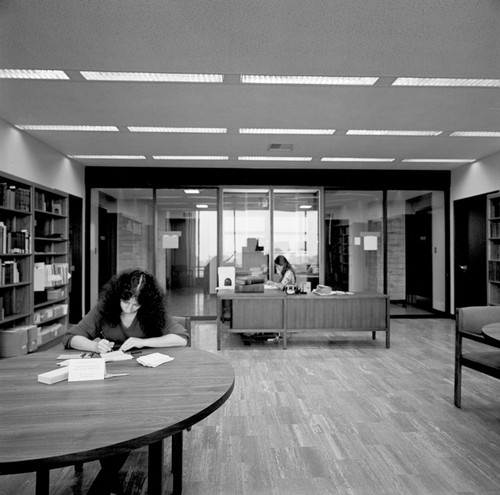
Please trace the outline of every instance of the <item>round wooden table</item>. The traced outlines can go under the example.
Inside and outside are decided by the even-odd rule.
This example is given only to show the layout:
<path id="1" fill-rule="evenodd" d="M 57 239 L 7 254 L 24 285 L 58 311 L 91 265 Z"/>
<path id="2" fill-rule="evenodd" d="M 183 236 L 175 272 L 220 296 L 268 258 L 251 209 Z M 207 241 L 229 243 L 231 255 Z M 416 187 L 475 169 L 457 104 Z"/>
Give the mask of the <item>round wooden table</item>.
<path id="1" fill-rule="evenodd" d="M 482 333 L 485 337 L 488 340 L 495 344 L 500 344 L 500 322 L 498 323 L 493 323 L 486 325 L 482 328 Z"/>
<path id="2" fill-rule="evenodd" d="M 91 461 L 111 455 L 128 452 L 143 446 L 149 446 L 148 467 L 148 493 L 162 494 L 163 481 L 163 439 L 172 436 L 172 453 L 174 493 L 182 493 L 182 432 L 217 410 L 231 395 L 234 385 L 234 370 L 228 362 L 216 354 L 190 348 L 143 349 L 141 356 L 155 351 L 172 356 L 174 360 L 154 368 L 145 367 L 133 360 L 106 363 L 106 373 L 130 373 L 129 375 L 87 382 L 60 382 L 49 386 L 37 381 L 38 374 L 56 369 L 56 356 L 66 352 L 59 347 L 20 357 L 0 360 L 0 474 L 8 474 L 37 471 L 36 495 L 48 494 L 50 469 Z M 77 356 L 82 352 L 71 351 Z"/>

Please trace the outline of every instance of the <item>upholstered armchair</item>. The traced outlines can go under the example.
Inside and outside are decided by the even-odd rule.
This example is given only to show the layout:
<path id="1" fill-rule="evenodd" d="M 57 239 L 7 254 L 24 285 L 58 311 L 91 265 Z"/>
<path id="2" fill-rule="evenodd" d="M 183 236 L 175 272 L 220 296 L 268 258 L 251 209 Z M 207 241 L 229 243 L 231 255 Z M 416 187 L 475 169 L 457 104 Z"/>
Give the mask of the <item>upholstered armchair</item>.
<path id="1" fill-rule="evenodd" d="M 462 367 L 466 367 L 493 377 L 500 379 L 500 343 L 485 338 L 482 333 L 482 328 L 486 325 L 492 323 L 500 323 L 500 306 L 473 306 L 456 309 L 456 316 L 455 372 L 454 401 L 456 407 L 461 407 L 461 395 Z M 480 343 L 483 345 L 466 344 L 467 340 Z M 467 347 L 471 347 L 470 352 Z"/>

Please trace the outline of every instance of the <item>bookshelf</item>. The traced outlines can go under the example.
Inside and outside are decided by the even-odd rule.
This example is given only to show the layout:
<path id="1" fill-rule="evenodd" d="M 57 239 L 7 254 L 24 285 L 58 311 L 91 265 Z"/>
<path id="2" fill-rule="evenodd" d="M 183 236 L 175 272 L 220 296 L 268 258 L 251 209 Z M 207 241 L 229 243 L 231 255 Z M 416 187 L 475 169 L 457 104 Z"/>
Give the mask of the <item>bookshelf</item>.
<path id="1" fill-rule="evenodd" d="M 42 347 L 46 347 L 66 331 L 68 318 L 68 278 L 69 274 L 68 257 L 69 244 L 68 235 L 68 200 L 65 194 L 22 181 L 10 176 L 0 175 L 0 356 L 16 355 L 11 346 L 21 346 L 20 354 Z"/>
<path id="2" fill-rule="evenodd" d="M 488 269 L 488 275 L 487 298 L 489 305 L 500 305 L 500 193 L 488 195 L 487 199 L 488 203 L 487 208 L 487 225 L 488 231 L 487 235 L 488 241 L 487 257 Z"/>

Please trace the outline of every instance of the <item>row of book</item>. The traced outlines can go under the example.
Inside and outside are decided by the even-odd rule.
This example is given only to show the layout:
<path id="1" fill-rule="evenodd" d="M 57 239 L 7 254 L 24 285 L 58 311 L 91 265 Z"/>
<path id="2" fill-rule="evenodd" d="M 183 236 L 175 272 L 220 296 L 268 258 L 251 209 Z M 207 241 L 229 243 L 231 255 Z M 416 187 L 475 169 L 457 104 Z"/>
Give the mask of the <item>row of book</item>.
<path id="1" fill-rule="evenodd" d="M 0 254 L 27 254 L 31 252 L 31 237 L 27 229 L 22 229 L 18 231 L 10 231 L 4 222 L 0 222 Z"/>
<path id="2" fill-rule="evenodd" d="M 490 222 L 490 237 L 493 238 L 499 238 L 500 236 L 500 222 Z"/>
<path id="3" fill-rule="evenodd" d="M 30 189 L 19 187 L 5 183 L 0 183 L 0 206 L 11 209 L 22 211 L 30 211 L 31 193 Z"/>
<path id="4" fill-rule="evenodd" d="M 500 262 L 494 261 L 489 261 L 489 271 L 488 275 L 490 283 L 491 282 L 500 282 Z"/>
<path id="5" fill-rule="evenodd" d="M 39 191 L 35 191 L 35 208 L 36 210 L 49 212 L 61 215 L 63 214 L 62 206 L 62 202 L 59 200 L 51 200 L 47 198 L 44 192 Z"/>
<path id="6" fill-rule="evenodd" d="M 60 263 L 46 264 L 42 262 L 38 262 L 34 264 L 34 292 L 43 291 L 48 287 L 55 287 L 68 284 L 69 280 L 69 263 Z"/>
<path id="7" fill-rule="evenodd" d="M 5 285 L 19 283 L 21 278 L 19 267 L 17 261 L 8 260 L 4 260 L 0 265 L 0 285 Z"/>

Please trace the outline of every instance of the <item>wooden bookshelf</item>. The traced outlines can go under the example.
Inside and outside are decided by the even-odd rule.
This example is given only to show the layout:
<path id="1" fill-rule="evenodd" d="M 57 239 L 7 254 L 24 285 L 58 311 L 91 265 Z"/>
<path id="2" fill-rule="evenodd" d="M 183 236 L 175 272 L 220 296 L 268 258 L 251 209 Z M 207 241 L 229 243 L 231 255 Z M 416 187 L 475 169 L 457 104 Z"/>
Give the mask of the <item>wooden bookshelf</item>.
<path id="1" fill-rule="evenodd" d="M 487 199 L 488 203 L 487 208 L 487 231 L 488 247 L 487 252 L 488 274 L 487 299 L 489 305 L 500 305 L 500 193 L 488 195 Z"/>
<path id="2" fill-rule="evenodd" d="M 28 183 L 11 176 L 0 175 L 0 330 L 2 339 L 13 330 L 29 327 L 36 327 L 36 342 L 31 344 L 30 349 L 48 346 L 66 331 L 68 318 L 68 279 L 69 275 L 68 256 L 69 247 L 68 232 L 68 198 L 64 193 Z M 0 345 L 1 350 L 4 340 L 1 340 Z"/>

